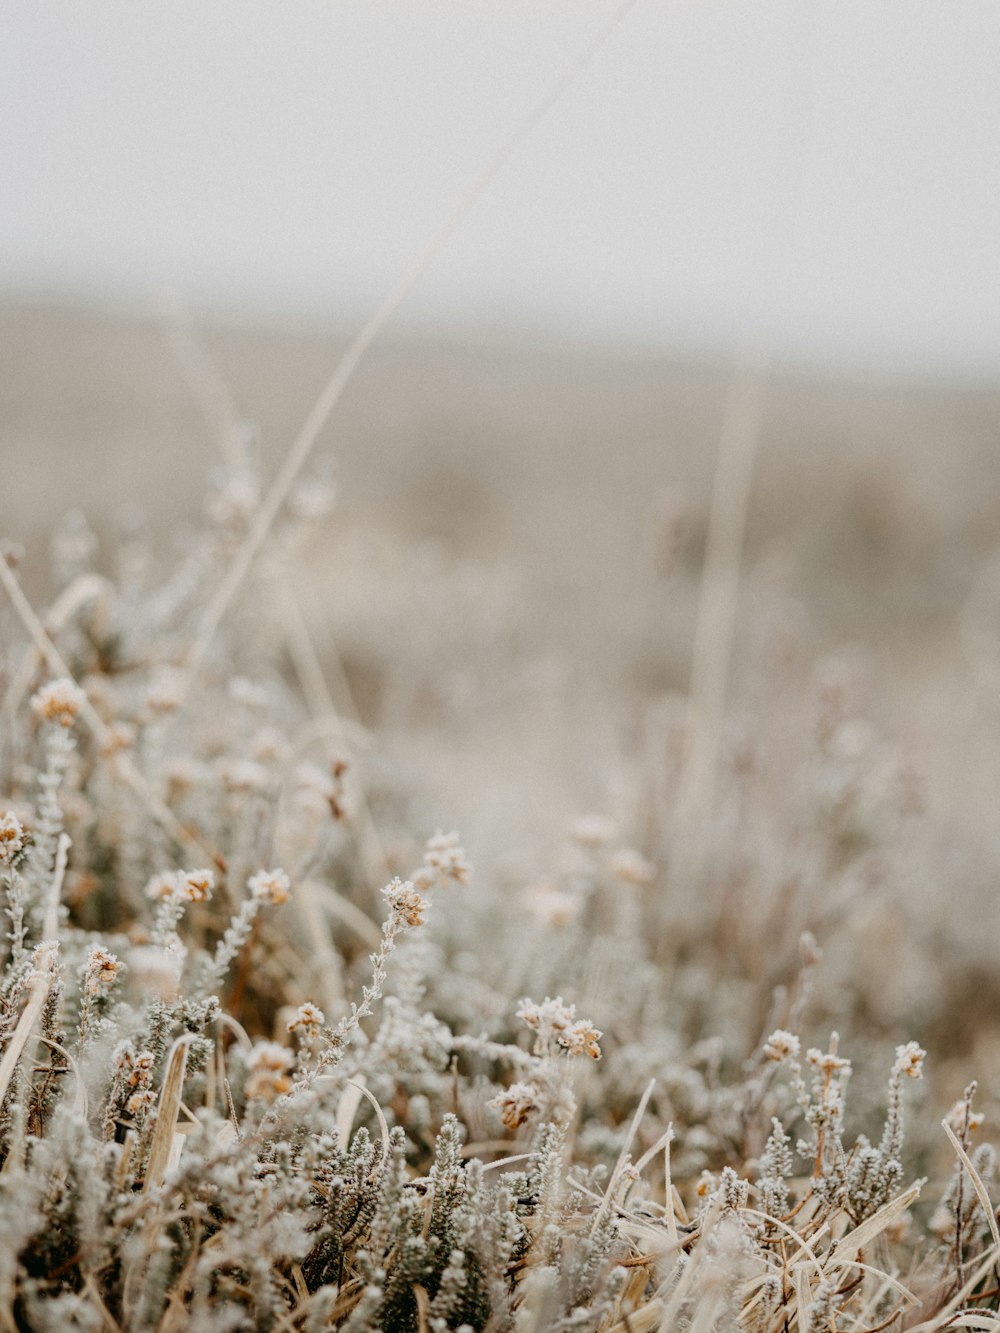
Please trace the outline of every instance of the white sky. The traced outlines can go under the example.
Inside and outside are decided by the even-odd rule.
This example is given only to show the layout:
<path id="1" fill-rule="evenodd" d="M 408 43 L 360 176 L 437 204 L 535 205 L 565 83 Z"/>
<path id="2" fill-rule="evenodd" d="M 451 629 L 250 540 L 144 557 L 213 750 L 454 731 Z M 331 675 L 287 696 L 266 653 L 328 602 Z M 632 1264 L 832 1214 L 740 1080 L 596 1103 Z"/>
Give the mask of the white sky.
<path id="1" fill-rule="evenodd" d="M 642 0 L 484 198 L 408 301 L 400 322 L 515 327 L 526 323 L 603 339 L 649 339 L 725 349 L 739 333 L 757 333 L 800 359 L 993 372 L 1000 370 L 1000 4 L 995 0 Z M 497 147 L 614 7 L 608 0 L 283 0 L 6 0 L 0 11 L 0 294 L 140 303 L 170 287 L 198 306 L 351 323 L 382 295 Z"/>

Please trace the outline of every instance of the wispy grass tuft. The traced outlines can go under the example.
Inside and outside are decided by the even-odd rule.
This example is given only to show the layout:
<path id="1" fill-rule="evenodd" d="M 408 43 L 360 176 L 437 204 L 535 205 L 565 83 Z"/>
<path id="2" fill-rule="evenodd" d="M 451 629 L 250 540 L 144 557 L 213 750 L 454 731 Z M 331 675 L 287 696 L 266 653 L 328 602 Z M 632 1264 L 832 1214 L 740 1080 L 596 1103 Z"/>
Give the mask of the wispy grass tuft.
<path id="1" fill-rule="evenodd" d="M 725 922 L 689 908 L 686 885 L 661 875 L 655 845 L 629 837 L 622 820 L 581 817 L 545 888 L 517 892 L 488 866 L 473 867 L 457 834 L 409 827 L 406 793 L 373 805 L 363 763 L 345 750 L 302 620 L 281 614 L 271 590 L 292 585 L 307 513 L 286 506 L 269 568 L 248 584 L 199 676 L 180 687 L 178 669 L 202 620 L 200 581 L 181 572 L 105 587 L 91 569 L 59 567 L 53 614 L 34 612 L 8 559 L 1 575 L 21 632 L 6 636 L 4 675 L 18 695 L 3 732 L 0 873 L 6 919 L 0 1009 L 0 1321 L 7 1328 L 458 1330 L 837 1329 L 983 1327 L 1000 1306 L 992 1148 L 972 1142 L 982 1120 L 967 1092 L 945 1127 L 956 1156 L 951 1182 L 916 1181 L 903 1122 L 916 1116 L 918 1162 L 933 1161 L 933 1128 L 907 1107 L 927 1059 L 914 1040 L 890 1048 L 866 1031 L 807 1043 L 828 1007 L 820 948 L 748 893 L 724 901 Z M 843 692 L 827 693 L 816 761 L 843 784 L 824 836 L 831 883 L 857 853 L 843 800 L 860 778 L 835 738 L 849 722 Z M 222 569 L 254 520 L 252 509 L 215 505 L 189 556 L 200 570 Z M 869 1090 L 851 1114 L 854 1041 L 867 1083 L 878 1060 L 889 1071 L 880 1111 Z M 372 884 L 370 848 L 376 822 L 386 880 Z M 731 951 L 734 939 L 777 941 L 775 950 Z M 101 616 L 90 598 L 66 593 L 101 588 Z"/>

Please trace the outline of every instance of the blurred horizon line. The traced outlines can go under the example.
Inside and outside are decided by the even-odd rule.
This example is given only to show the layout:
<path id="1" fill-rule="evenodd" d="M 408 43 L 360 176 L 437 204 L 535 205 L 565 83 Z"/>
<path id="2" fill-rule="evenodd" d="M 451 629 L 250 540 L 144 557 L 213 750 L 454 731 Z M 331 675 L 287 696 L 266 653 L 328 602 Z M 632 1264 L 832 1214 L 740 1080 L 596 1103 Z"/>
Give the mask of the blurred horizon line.
<path id="1" fill-rule="evenodd" d="M 400 310 L 374 344 L 401 348 L 422 342 L 433 347 L 515 355 L 533 351 L 549 357 L 654 362 L 727 377 L 749 339 L 745 329 L 699 327 L 671 332 L 639 324 L 628 331 L 609 321 L 554 318 L 544 313 L 518 311 L 514 318 L 486 310 L 479 316 L 459 311 L 429 312 L 425 306 L 414 311 Z M 181 309 L 184 323 L 199 331 L 293 338 L 320 338 L 347 342 L 377 304 L 345 303 L 335 312 L 324 302 L 301 303 L 290 297 L 252 300 L 205 293 L 193 297 L 173 290 L 147 293 L 82 284 L 23 285 L 0 282 L 0 314 L 9 317 L 38 315 L 136 324 L 143 327 L 166 326 L 165 302 Z M 948 360 L 935 352 L 898 354 L 850 344 L 810 346 L 788 334 L 754 340 L 766 356 L 768 377 L 880 387 L 991 390 L 1000 388 L 1000 364 L 984 357 L 976 361 L 964 352 Z"/>

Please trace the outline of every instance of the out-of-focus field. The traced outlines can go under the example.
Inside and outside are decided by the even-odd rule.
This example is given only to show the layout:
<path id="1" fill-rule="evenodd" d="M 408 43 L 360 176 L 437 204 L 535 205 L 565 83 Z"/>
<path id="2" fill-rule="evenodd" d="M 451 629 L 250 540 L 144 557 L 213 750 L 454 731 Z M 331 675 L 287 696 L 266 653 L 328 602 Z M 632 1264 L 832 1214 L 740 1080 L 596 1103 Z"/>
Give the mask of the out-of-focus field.
<path id="1" fill-rule="evenodd" d="M 340 667 L 379 761 L 412 772 L 422 820 L 461 827 L 474 854 L 498 864 L 528 860 L 575 814 L 628 806 L 682 711 L 715 459 L 727 386 L 726 369 L 631 353 L 614 356 L 567 347 L 388 339 L 361 368 L 325 435 L 337 465 L 338 503 L 305 550 L 300 596 L 338 697 L 347 708 Z M 920 924 L 928 985 L 938 970 L 955 997 L 954 1051 L 1000 1067 L 1000 993 L 992 923 L 1000 858 L 995 796 L 1000 786 L 1000 578 L 993 559 L 1000 544 L 999 391 L 977 386 L 839 382 L 776 374 L 771 379 L 750 508 L 731 684 L 732 753 L 744 732 L 755 735 L 772 806 L 800 800 L 798 769 L 782 770 L 782 746 L 815 725 L 814 694 L 833 657 L 850 676 L 868 727 L 904 759 L 922 793 L 922 813 L 913 820 L 911 898 L 902 917 L 893 910 L 864 966 L 892 983 L 914 922 Z M 58 513 L 77 505 L 107 541 L 122 506 L 143 506 L 165 559 L 180 548 L 204 501 L 206 473 L 218 464 L 212 434 L 156 325 L 82 314 L 8 310 L 0 314 L 0 529 L 27 547 L 26 585 L 41 596 L 46 535 Z M 273 470 L 339 352 L 334 337 L 208 330 L 204 341 L 242 417 L 255 426 L 261 452 Z M 847 917 L 842 948 L 870 951 Z M 771 745 L 763 715 L 781 722 Z"/>

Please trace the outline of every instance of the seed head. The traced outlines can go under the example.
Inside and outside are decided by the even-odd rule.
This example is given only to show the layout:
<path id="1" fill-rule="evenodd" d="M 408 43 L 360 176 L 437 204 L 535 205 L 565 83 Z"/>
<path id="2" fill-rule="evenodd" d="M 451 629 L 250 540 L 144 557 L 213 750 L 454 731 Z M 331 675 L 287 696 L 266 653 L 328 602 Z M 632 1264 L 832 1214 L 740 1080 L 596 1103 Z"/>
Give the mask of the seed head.
<path id="1" fill-rule="evenodd" d="M 603 1034 L 587 1021 L 583 1020 L 574 1023 L 557 1035 L 557 1041 L 572 1056 L 584 1054 L 595 1060 L 601 1059 L 600 1039 Z"/>
<path id="2" fill-rule="evenodd" d="M 144 1050 L 134 1056 L 128 1055 L 126 1060 L 129 1070 L 125 1080 L 128 1086 L 135 1088 L 145 1087 L 151 1080 L 155 1058 L 151 1051 Z"/>
<path id="3" fill-rule="evenodd" d="M 65 728 L 71 727 L 85 699 L 83 691 L 70 678 L 59 678 L 43 686 L 32 696 L 31 703 L 32 708 L 37 715 L 46 721 L 54 722 Z"/>
<path id="4" fill-rule="evenodd" d="M 401 881 L 397 876 L 382 891 L 394 916 L 399 923 L 407 927 L 415 927 L 423 924 L 424 914 L 431 904 L 417 890 L 411 881 Z"/>
<path id="5" fill-rule="evenodd" d="M 185 901 L 194 902 L 204 902 L 208 900 L 215 885 L 215 879 L 214 872 L 210 869 L 199 869 L 184 873 L 180 876 L 176 891 Z"/>
<path id="6" fill-rule="evenodd" d="M 280 905 L 288 900 L 290 888 L 290 879 L 286 872 L 278 867 L 269 871 L 259 871 L 248 880 L 248 887 L 252 896 L 260 902 L 275 905 Z"/>
<path id="7" fill-rule="evenodd" d="M 767 1059 L 780 1063 L 786 1060 L 797 1058 L 800 1050 L 800 1041 L 796 1035 L 784 1029 L 776 1029 L 767 1040 L 763 1048 L 763 1053 Z"/>
<path id="8" fill-rule="evenodd" d="M 0 863 L 12 861 L 23 848 L 24 844 L 24 828 L 16 816 L 8 809 L 0 818 Z"/>
<path id="9" fill-rule="evenodd" d="M 306 1038 L 314 1038 L 318 1036 L 325 1021 L 325 1016 L 322 1010 L 312 1002 L 306 1002 L 300 1005 L 292 1019 L 287 1024 L 287 1031 L 292 1032 L 301 1032 Z"/>
<path id="10" fill-rule="evenodd" d="M 143 1088 L 130 1095 L 126 1102 L 126 1110 L 130 1115 L 135 1116 L 150 1109 L 156 1101 L 157 1095 L 155 1090 L 148 1088 Z"/>
<path id="11" fill-rule="evenodd" d="M 524 1124 L 530 1114 L 538 1108 L 538 1091 L 532 1085 L 521 1082 L 515 1082 L 487 1102 L 488 1106 L 499 1110 L 504 1126 L 511 1130 L 515 1130 Z"/>
<path id="12" fill-rule="evenodd" d="M 565 1004 L 560 995 L 554 999 L 548 997 L 540 1004 L 529 999 L 522 1000 L 515 1014 L 529 1027 L 544 1034 L 557 1034 L 566 1030 L 575 1020 L 575 1006 Z"/>
<path id="13" fill-rule="evenodd" d="M 851 1069 L 851 1060 L 837 1056 L 835 1047 L 827 1052 L 823 1052 L 817 1048 L 810 1048 L 806 1053 L 807 1062 L 825 1075 L 829 1075 Z"/>
<path id="14" fill-rule="evenodd" d="M 84 985 L 87 993 L 93 996 L 105 995 L 119 974 L 122 964 L 116 956 L 98 945 L 91 950 L 86 968 Z"/>
<path id="15" fill-rule="evenodd" d="M 952 1106 L 946 1118 L 949 1124 L 955 1131 L 960 1132 L 964 1129 L 966 1121 L 966 1115 L 968 1115 L 968 1130 L 975 1131 L 982 1127 L 986 1116 L 981 1112 L 971 1112 L 965 1099 L 959 1099 Z"/>
<path id="16" fill-rule="evenodd" d="M 428 889 L 435 883 L 445 886 L 452 883 L 468 886 L 472 868 L 459 841 L 459 836 L 455 831 L 447 834 L 439 831 L 426 842 L 422 866 L 413 876 L 414 883 L 421 889 Z"/>
<path id="17" fill-rule="evenodd" d="M 911 1041 L 896 1048 L 896 1058 L 893 1068 L 895 1074 L 917 1079 L 923 1078 L 923 1062 L 927 1053 L 916 1042 Z"/>

